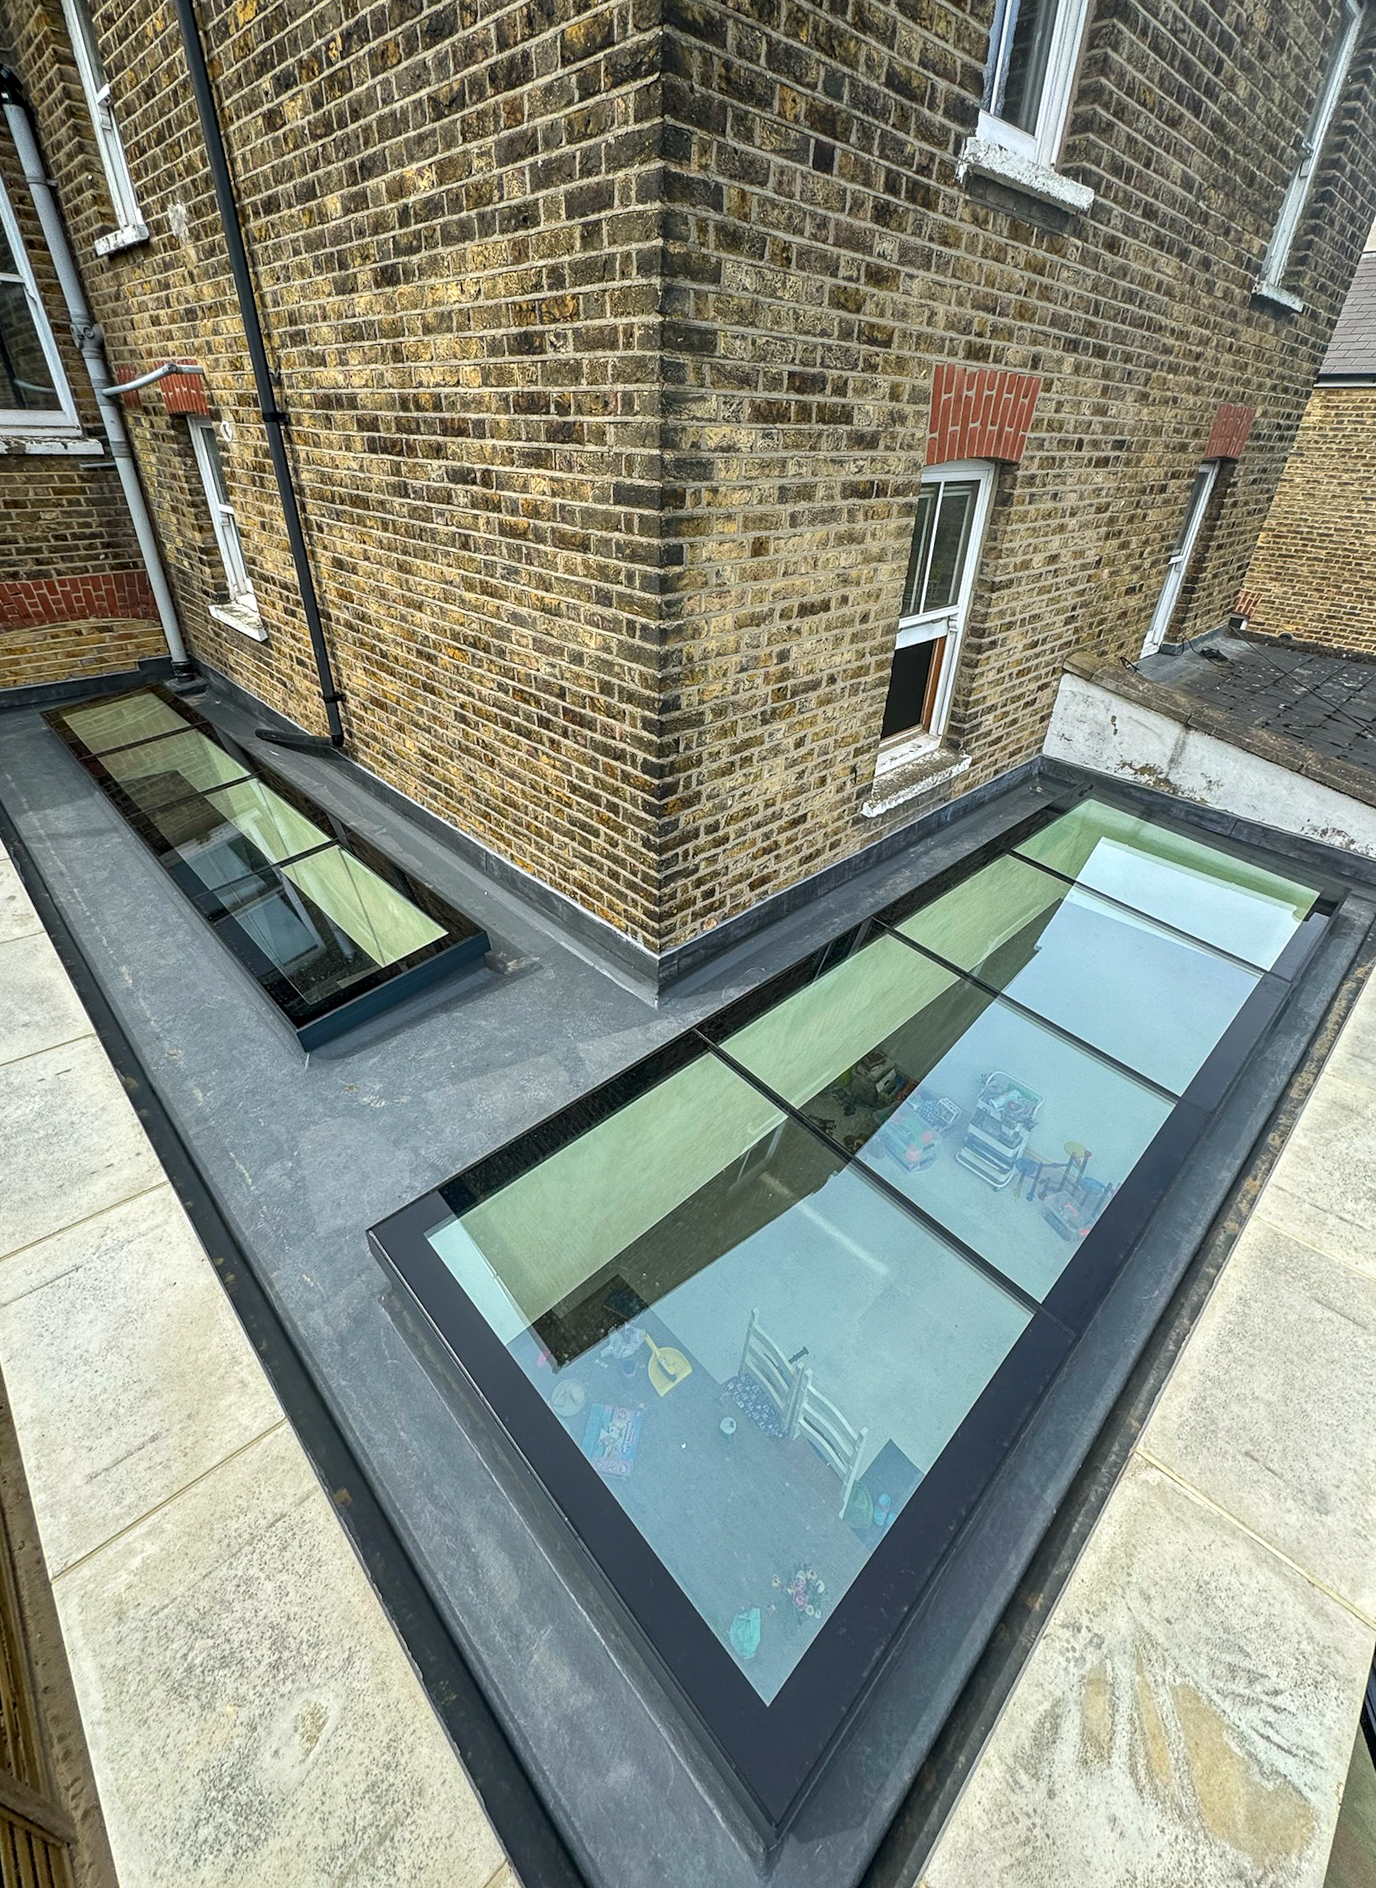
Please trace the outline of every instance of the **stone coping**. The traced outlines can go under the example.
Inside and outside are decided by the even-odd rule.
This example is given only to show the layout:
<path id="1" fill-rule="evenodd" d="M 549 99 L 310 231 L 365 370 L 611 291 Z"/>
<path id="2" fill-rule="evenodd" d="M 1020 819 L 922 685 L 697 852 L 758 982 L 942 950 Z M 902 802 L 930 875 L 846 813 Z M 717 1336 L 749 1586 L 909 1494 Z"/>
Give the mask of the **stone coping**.
<path id="1" fill-rule="evenodd" d="M 143 1130 L 10 861 L 0 856 L 0 1364 L 121 1888 L 364 1888 L 516 1888 L 516 1878 Z"/>
<path id="2" fill-rule="evenodd" d="M 1349 1016 L 1182 1349 L 919 1878 L 921 1888 L 982 1888 L 992 1880 L 1036 1888 L 1177 1888 L 1177 1883 L 1321 1888 L 1376 1638 L 1376 1449 L 1376 987 L 1367 985 Z"/>

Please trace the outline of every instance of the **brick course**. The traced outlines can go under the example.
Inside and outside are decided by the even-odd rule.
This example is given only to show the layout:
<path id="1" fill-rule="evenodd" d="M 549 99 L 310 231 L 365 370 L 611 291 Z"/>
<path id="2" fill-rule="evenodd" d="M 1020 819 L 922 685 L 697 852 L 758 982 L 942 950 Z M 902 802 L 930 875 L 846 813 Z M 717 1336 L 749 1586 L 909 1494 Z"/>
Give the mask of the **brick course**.
<path id="1" fill-rule="evenodd" d="M 1376 389 L 1376 385 L 1343 387 L 1320 384 L 1314 390 L 1247 573 L 1245 594 L 1237 599 L 1254 632 L 1376 657 Z"/>
<path id="2" fill-rule="evenodd" d="M 1258 412 L 1245 453 L 1221 486 L 1178 621 L 1205 628 L 1229 611 L 1376 200 L 1369 44 L 1361 50 L 1294 252 L 1306 308 L 1292 316 L 1249 299 L 1339 14 L 1338 0 L 1277 0 L 1265 19 L 1205 0 L 1182 12 L 1131 0 L 1099 0 L 1089 30 L 1062 163 L 1097 199 L 1074 219 L 955 171 L 976 117 L 993 3 L 793 0 L 390 0 L 354 15 L 334 1 L 209 0 L 202 12 L 354 753 L 400 788 L 656 951 L 681 942 L 858 848 L 934 800 L 865 816 L 915 504 L 942 387 L 1014 374 L 1039 387 L 1030 424 L 977 442 L 1003 457 L 949 728 L 972 760 L 965 787 L 1037 751 L 1068 650 L 1136 655 L 1221 405 Z M 315 729 L 324 724 L 180 45 L 154 0 L 98 0 L 94 13 L 151 242 L 97 262 L 90 246 L 107 213 L 44 0 L 1 0 L 117 371 L 168 358 L 198 359 L 269 640 L 254 644 L 208 614 L 224 584 L 183 420 L 147 399 L 129 422 L 191 641 L 202 657 Z"/>

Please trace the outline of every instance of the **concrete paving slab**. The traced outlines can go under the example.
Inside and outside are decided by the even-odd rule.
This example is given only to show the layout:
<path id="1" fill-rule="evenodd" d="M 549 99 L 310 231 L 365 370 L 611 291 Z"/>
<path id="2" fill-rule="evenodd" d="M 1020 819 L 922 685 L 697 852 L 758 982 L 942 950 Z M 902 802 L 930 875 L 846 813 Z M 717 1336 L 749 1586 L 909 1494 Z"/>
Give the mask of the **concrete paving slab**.
<path id="1" fill-rule="evenodd" d="M 0 848 L 0 943 L 40 932 L 42 927 L 32 904 L 13 865 L 9 863 Z"/>
<path id="2" fill-rule="evenodd" d="M 47 936 L 40 932 L 0 944 L 4 960 L 0 980 L 6 996 L 0 1004 L 0 1065 L 90 1034 L 90 1023 Z"/>
<path id="3" fill-rule="evenodd" d="M 921 1878 L 924 1888 L 1081 1888 L 1320 1888 L 1373 1641 L 1371 1629 L 1240 1528 L 1154 1467 L 1136 1458 L 1114 1493 Z"/>
<path id="4" fill-rule="evenodd" d="M 293 1435 L 282 1426 L 57 1579 L 55 1592 L 123 1888 L 488 1888 L 504 1857 Z"/>
<path id="5" fill-rule="evenodd" d="M 165 1177 L 115 1074 L 96 1039 L 88 1037 L 0 1067 L 0 1147 L 4 1152 L 4 1184 L 0 1191 L 0 1257 L 150 1188 Z"/>
<path id="6" fill-rule="evenodd" d="M 1376 983 L 1368 983 L 1341 1032 L 1326 1065 L 1327 1072 L 1376 1091 Z"/>
<path id="7" fill-rule="evenodd" d="M 6 1389 L 23 1445 L 27 1475 L 50 1575 L 55 1575 L 157 1507 L 283 1419 L 280 1407 L 170 1186 L 161 1186 L 38 1243 L 0 1263 L 0 1347 Z"/>
<path id="8" fill-rule="evenodd" d="M 1369 1089 L 1344 1078 L 1329 1068 L 1313 1090 L 1265 1189 L 1266 1219 L 1304 1243 L 1376 1275 L 1376 1240 L 1371 1229 L 1376 1218 L 1376 1111 Z"/>
<path id="9" fill-rule="evenodd" d="M 1299 1243 L 1255 1216 L 1238 1242 L 1147 1426 L 1140 1445 L 1144 1452 L 1225 1510 L 1366 1617 L 1376 1622 L 1376 1459 L 1371 1448 L 1372 1410 L 1376 1408 L 1376 1279 Z"/>

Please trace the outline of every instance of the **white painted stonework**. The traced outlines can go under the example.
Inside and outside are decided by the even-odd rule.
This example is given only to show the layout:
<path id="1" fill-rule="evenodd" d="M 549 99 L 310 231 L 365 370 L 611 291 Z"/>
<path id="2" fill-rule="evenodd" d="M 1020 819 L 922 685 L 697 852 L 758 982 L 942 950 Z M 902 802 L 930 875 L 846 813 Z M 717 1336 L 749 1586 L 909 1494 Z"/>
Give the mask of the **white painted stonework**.
<path id="1" fill-rule="evenodd" d="M 1063 675 L 1044 749 L 1048 757 L 1147 786 L 1328 844 L 1376 858 L 1376 808 L 1125 698 L 1079 675 Z"/>

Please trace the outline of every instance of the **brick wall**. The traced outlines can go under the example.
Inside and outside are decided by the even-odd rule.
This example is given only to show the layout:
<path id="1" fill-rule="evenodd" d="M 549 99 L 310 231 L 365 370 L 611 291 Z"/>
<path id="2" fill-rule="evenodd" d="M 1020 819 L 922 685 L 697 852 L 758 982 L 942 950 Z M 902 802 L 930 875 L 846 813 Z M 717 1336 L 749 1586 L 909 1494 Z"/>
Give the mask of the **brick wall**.
<path id="1" fill-rule="evenodd" d="M 1258 410 L 1250 440 L 1220 495 L 1179 620 L 1203 628 L 1230 609 L 1376 198 L 1368 49 L 1363 50 L 1295 252 L 1305 311 L 1271 311 L 1249 298 L 1338 16 L 1338 0 L 1278 0 L 1265 19 L 1207 0 L 1182 13 L 1130 0 L 1101 0 L 1094 13 L 1062 161 L 1098 198 L 1074 219 L 955 172 L 974 125 L 993 0 L 964 5 L 788 0 L 386 0 L 365 14 L 278 0 L 209 0 L 203 13 L 354 752 L 406 792 L 656 950 L 684 940 L 857 849 L 934 799 L 866 816 L 895 624 L 938 376 L 954 370 L 1017 372 L 1041 383 L 1019 464 L 1002 467 L 949 729 L 982 781 L 1038 750 L 1066 652 L 1137 653 L 1220 402 Z M 3 0 L 116 369 L 130 374 L 172 355 L 200 359 L 269 641 L 255 644 L 208 615 L 223 583 L 182 420 L 149 395 L 129 421 L 192 642 L 202 656 L 313 728 L 323 721 L 177 32 L 154 0 L 100 0 L 94 9 L 151 241 L 98 263 L 89 248 L 106 212 L 63 85 L 52 85 L 54 0 Z"/>
<path id="2" fill-rule="evenodd" d="M 1318 385 L 1310 400 L 1247 573 L 1245 605 L 1253 630 L 1376 657 L 1376 390 L 1376 386 L 1341 387 Z"/>
<path id="3" fill-rule="evenodd" d="M 1180 11 L 1110 0 L 1093 11 L 1062 167 L 1098 193 L 1088 213 L 1067 221 L 996 188 L 958 187 L 956 158 L 975 126 L 991 7 L 861 5 L 838 14 L 793 0 L 670 0 L 666 95 L 673 158 L 665 449 L 669 533 L 682 541 L 669 618 L 675 687 L 666 935 L 683 937 L 843 854 L 876 825 L 865 819 L 934 380 L 948 364 L 1026 371 L 1042 383 L 1022 463 L 1001 472 L 952 711 L 951 734 L 973 759 L 962 789 L 1038 751 L 1065 654 L 1075 646 L 1136 656 L 1221 402 L 1258 408 L 1251 439 L 1221 495 L 1178 625 L 1191 632 L 1227 614 L 1363 236 L 1372 174 L 1369 104 L 1353 103 L 1327 155 L 1303 230 L 1306 310 L 1292 318 L 1249 298 L 1338 8 L 1289 3 L 1264 20 L 1218 4 Z"/>

